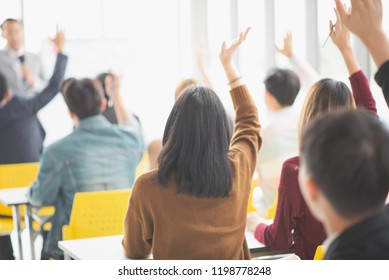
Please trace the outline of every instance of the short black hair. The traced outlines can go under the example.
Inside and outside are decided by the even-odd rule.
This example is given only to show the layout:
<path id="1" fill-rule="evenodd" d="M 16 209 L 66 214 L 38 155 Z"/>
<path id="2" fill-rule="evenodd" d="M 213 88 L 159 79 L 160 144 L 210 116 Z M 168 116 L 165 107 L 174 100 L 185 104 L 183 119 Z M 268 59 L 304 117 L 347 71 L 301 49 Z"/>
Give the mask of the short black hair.
<path id="1" fill-rule="evenodd" d="M 374 116 L 362 110 L 345 110 L 324 115 L 309 123 L 303 133 L 302 142 L 302 160 L 307 172 L 313 179 L 337 212 L 343 217 L 348 218 L 356 217 L 376 211 L 383 207 L 389 191 L 389 133 L 385 126 Z"/>
<path id="2" fill-rule="evenodd" d="M 298 77 L 293 71 L 286 69 L 281 69 L 277 68 L 270 71 L 267 76 L 264 82 L 266 89 L 270 94 L 274 96 L 280 105 L 285 106 L 292 106 L 300 90 L 301 85 Z"/>
<path id="3" fill-rule="evenodd" d="M 199 197 L 224 197 L 228 196 L 232 188 L 232 167 L 228 157 L 229 145 L 231 135 L 226 112 L 220 99 L 211 89 L 200 86 L 192 86 L 184 90 L 176 102 L 171 112 L 166 125 L 163 138 L 163 147 L 158 160 L 158 180 L 161 185 L 167 186 L 171 179 L 175 179 L 177 183 L 177 192 Z"/>
<path id="4" fill-rule="evenodd" d="M 103 97 L 103 91 L 101 86 L 98 81 L 86 78 L 79 80 L 74 78 L 70 78 L 62 83 L 61 87 L 61 91 L 64 97 L 66 103 L 70 111 L 74 112 L 80 120 L 89 117 L 97 115 L 100 113 L 101 104 Z"/>
<path id="5" fill-rule="evenodd" d="M 1 72 L 0 75 L 0 102 L 2 101 L 8 89 L 8 85 L 5 77 Z"/>

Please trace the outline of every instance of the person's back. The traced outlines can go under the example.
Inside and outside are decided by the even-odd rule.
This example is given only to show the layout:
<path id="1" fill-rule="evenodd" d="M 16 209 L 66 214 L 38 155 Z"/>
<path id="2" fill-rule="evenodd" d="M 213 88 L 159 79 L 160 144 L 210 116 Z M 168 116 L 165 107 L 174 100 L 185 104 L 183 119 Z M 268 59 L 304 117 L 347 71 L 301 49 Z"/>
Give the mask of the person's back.
<path id="1" fill-rule="evenodd" d="M 257 158 L 257 169 L 259 177 L 259 185 L 262 189 L 263 193 L 260 203 L 256 205 L 259 213 L 265 215 L 266 211 L 275 201 L 283 162 L 298 153 L 297 128 L 298 115 L 293 111 L 292 106 L 300 89 L 300 82 L 298 77 L 293 71 L 285 69 L 276 69 L 269 73 L 264 82 L 266 87 L 265 102 L 269 112 L 269 122 L 262 128 L 261 135 L 263 140 L 263 144 Z"/>
<path id="2" fill-rule="evenodd" d="M 43 143 L 45 136 L 45 132 L 41 124 L 36 115 L 37 112 L 29 111 L 27 107 L 25 98 L 21 97 L 15 96 L 7 105 L 0 109 L 0 131 L 1 135 L 0 140 L 0 164 L 4 164 L 30 162 L 38 162 L 43 148 Z"/>
<path id="3" fill-rule="evenodd" d="M 110 124 L 101 114 L 106 104 L 101 91 L 96 82 L 88 79 L 80 80 L 70 79 L 64 82 L 62 92 L 76 126 L 75 131 L 66 137 L 49 146 L 43 153 L 37 181 L 32 186 L 29 193 L 30 203 L 37 206 L 49 204 L 55 205 L 56 210 L 52 221 L 53 225 L 44 248 L 44 253 L 51 257 L 60 258 L 63 254 L 56 244 L 62 237 L 62 226 L 69 222 L 75 192 L 105 191 L 103 190 L 131 188 L 134 180 L 136 167 L 143 155 L 143 139 L 139 123 L 136 118 L 127 114 L 121 102 L 119 94 L 119 86 L 115 89 L 116 105 L 120 126 Z"/>
<path id="4" fill-rule="evenodd" d="M 299 188 L 298 179 L 298 175 L 300 168 L 300 157 L 294 157 L 285 161 L 283 165 L 278 192 L 278 200 L 276 212 L 273 224 L 269 225 L 262 223 L 258 223 L 262 220 L 257 218 L 253 214 L 249 214 L 248 221 L 248 229 L 254 232 L 256 238 L 268 248 L 273 251 L 279 251 L 286 250 L 294 246 L 295 254 L 302 259 L 312 260 L 314 256 L 317 246 L 321 244 L 325 240 L 326 236 L 323 226 L 311 213 L 308 207 L 304 201 Z"/>
<path id="5" fill-rule="evenodd" d="M 152 251 L 154 259 L 249 259 L 250 255 L 244 235 L 248 196 L 250 189 L 250 179 L 245 180 L 245 186 L 243 181 L 236 178 L 233 183 L 234 187 L 228 197 L 222 198 L 200 198 L 184 194 L 177 193 L 177 186 L 173 178 L 166 187 L 156 183 L 157 171 L 151 171 L 138 179 L 132 194 L 136 199 L 135 205 L 143 205 L 140 218 L 145 222 L 143 238 L 152 240 Z M 131 253 L 136 252 L 136 246 L 131 248 Z M 131 228 L 131 223 L 127 225 Z"/>
<path id="6" fill-rule="evenodd" d="M 314 216 L 323 222 L 326 232 L 329 236 L 323 244 L 325 252 L 324 259 L 338 260 L 343 259 L 349 260 L 354 259 L 389 259 L 389 223 L 388 206 L 385 207 L 385 202 L 389 189 L 389 134 L 387 128 L 374 116 L 366 112 L 353 110 L 324 115 L 311 122 L 304 131 L 302 138 L 302 166 L 299 178 L 301 192 Z"/>
<path id="7" fill-rule="evenodd" d="M 58 32 L 55 41 L 59 51 L 55 67 L 54 72 L 46 88 L 40 93 L 31 98 L 27 98 L 19 96 L 15 96 L 9 88 L 7 78 L 2 74 L 0 74 L 0 83 L 2 88 L 0 96 L 0 164 L 35 162 L 39 161 L 40 155 L 43 148 L 43 143 L 45 136 L 45 132 L 40 122 L 37 117 L 37 112 L 51 101 L 59 91 L 60 84 L 64 76 L 67 63 L 67 57 L 62 54 L 64 46 L 64 38 L 63 33 Z"/>
<path id="8" fill-rule="evenodd" d="M 354 259 L 357 260 L 389 260 L 389 215 L 388 211 L 389 207 L 387 205 L 387 209 L 378 214 L 363 221 L 359 224 L 353 226 L 341 233 L 341 235 L 331 243 L 325 255 L 325 259 L 350 260 Z"/>
<path id="9" fill-rule="evenodd" d="M 232 56 L 236 49 L 244 40 L 249 30 L 241 34 L 240 38 L 229 49 L 223 44 L 221 58 L 231 89 L 231 96 L 236 112 L 236 126 L 232 139 L 225 110 L 219 98 L 211 89 L 199 86 L 187 88 L 176 102 L 169 116 L 165 129 L 163 141 L 163 148 L 158 160 L 158 170 L 145 174 L 138 179 L 133 189 L 124 223 L 124 233 L 123 244 L 125 255 L 130 258 L 146 258 L 151 252 L 156 259 L 250 259 L 250 254 L 245 237 L 245 229 L 247 208 L 251 187 L 251 180 L 255 167 L 257 153 L 261 143 L 257 109 L 247 89 L 232 64 Z"/>

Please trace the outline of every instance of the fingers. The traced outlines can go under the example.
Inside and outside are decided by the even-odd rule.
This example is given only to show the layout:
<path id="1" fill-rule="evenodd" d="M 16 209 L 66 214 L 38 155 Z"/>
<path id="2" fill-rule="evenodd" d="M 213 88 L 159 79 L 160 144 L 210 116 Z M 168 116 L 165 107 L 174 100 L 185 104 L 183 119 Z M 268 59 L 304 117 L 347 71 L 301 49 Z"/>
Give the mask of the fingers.
<path id="1" fill-rule="evenodd" d="M 284 38 L 284 42 L 286 40 L 290 42 L 291 42 L 293 38 L 292 35 L 291 31 L 289 31 L 286 33 L 286 37 Z"/>
<path id="2" fill-rule="evenodd" d="M 331 33 L 334 27 L 333 21 L 331 19 L 329 23 L 329 29 Z"/>
<path id="3" fill-rule="evenodd" d="M 334 7 L 334 11 L 336 16 L 336 23 L 338 24 L 339 22 L 339 26 L 341 24 L 341 20 L 342 20 L 338 10 L 335 8 Z"/>
<path id="4" fill-rule="evenodd" d="M 281 49 L 275 44 L 274 43 L 274 47 L 277 52 L 282 53 L 282 49 Z"/>
<path id="5" fill-rule="evenodd" d="M 247 36 L 251 29 L 251 27 L 248 27 L 245 32 L 244 35 L 243 40 L 246 40 Z"/>
<path id="6" fill-rule="evenodd" d="M 348 15 L 349 15 L 345 7 L 341 1 L 342 0 L 335 0 L 336 6 L 336 10 L 338 11 L 340 19 L 345 22 L 346 22 Z M 358 2 L 360 2 L 359 0 Z"/>
<path id="7" fill-rule="evenodd" d="M 221 49 L 221 55 L 223 55 L 226 51 L 226 43 L 227 42 L 223 41 Z"/>

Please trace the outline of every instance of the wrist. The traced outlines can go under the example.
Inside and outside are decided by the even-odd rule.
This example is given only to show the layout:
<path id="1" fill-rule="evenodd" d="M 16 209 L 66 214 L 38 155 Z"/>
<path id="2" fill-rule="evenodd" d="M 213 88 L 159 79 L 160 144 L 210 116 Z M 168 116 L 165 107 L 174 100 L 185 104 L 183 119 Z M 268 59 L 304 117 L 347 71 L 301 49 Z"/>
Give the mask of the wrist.
<path id="1" fill-rule="evenodd" d="M 232 61 L 225 61 L 227 62 L 222 62 L 222 65 L 224 69 L 226 69 L 233 68 L 233 64 Z"/>
<path id="2" fill-rule="evenodd" d="M 378 42 L 376 41 L 386 40 L 386 35 L 382 28 L 380 28 L 376 30 L 372 30 L 372 32 L 370 32 L 364 35 L 359 36 L 362 42 L 367 46 L 375 45 Z"/>
<path id="3" fill-rule="evenodd" d="M 339 47 L 339 50 L 343 57 L 347 58 L 348 57 L 352 56 L 353 54 L 353 52 L 351 46 L 347 46 L 343 47 Z"/>

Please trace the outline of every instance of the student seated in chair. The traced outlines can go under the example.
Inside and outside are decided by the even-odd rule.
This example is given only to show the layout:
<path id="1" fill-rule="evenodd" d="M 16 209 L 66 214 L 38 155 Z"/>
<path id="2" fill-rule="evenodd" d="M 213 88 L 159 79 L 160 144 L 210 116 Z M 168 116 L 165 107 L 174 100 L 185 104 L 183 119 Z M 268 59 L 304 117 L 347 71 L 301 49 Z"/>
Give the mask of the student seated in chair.
<path id="1" fill-rule="evenodd" d="M 235 131 L 231 140 L 226 111 L 217 95 L 209 88 L 198 86 L 191 87 L 185 90 L 176 102 L 168 119 L 163 140 L 163 147 L 158 164 L 158 169 L 145 174 L 138 178 L 132 192 L 124 224 L 124 236 L 123 243 L 125 255 L 130 258 L 146 258 L 151 252 L 155 259 L 251 259 L 245 236 L 245 231 L 247 208 L 251 187 L 251 179 L 255 169 L 256 158 L 261 142 L 257 108 L 234 66 L 232 58 L 238 47 L 246 38 L 249 28 L 245 33 L 241 33 L 240 38 L 228 48 L 224 42 L 220 56 L 231 90 L 231 95 L 236 112 L 236 120 Z"/>
<path id="2" fill-rule="evenodd" d="M 389 188 L 389 133 L 385 126 L 374 116 L 363 111 L 347 111 L 323 116 L 309 124 L 302 135 L 302 144 L 301 169 L 299 175 L 300 188 L 303 196 L 313 215 L 323 223 L 328 237 L 323 244 L 325 252 L 324 259 L 385 259 L 389 259 L 389 214 L 387 208 L 385 212 L 385 202 Z"/>
<path id="3" fill-rule="evenodd" d="M 69 222 L 75 192 L 99 191 L 111 189 L 118 189 L 131 188 L 134 180 L 136 167 L 142 157 L 144 145 L 140 125 L 134 116 L 126 111 L 121 101 L 120 94 L 120 79 L 116 75 L 114 94 L 115 102 L 114 104 L 119 126 L 109 123 L 100 113 L 105 110 L 106 103 L 101 86 L 97 81 L 89 79 L 69 79 L 64 82 L 61 90 L 75 126 L 74 132 L 48 147 L 43 153 L 41 160 L 41 166 L 37 180 L 31 187 L 29 193 L 29 199 L 32 205 L 39 206 L 51 204 L 55 205 L 56 210 L 52 222 L 52 228 L 44 245 L 43 252 L 43 258 L 48 257 L 58 259 L 63 258 L 63 252 L 57 247 L 57 242 L 62 239 L 62 227 Z"/>

